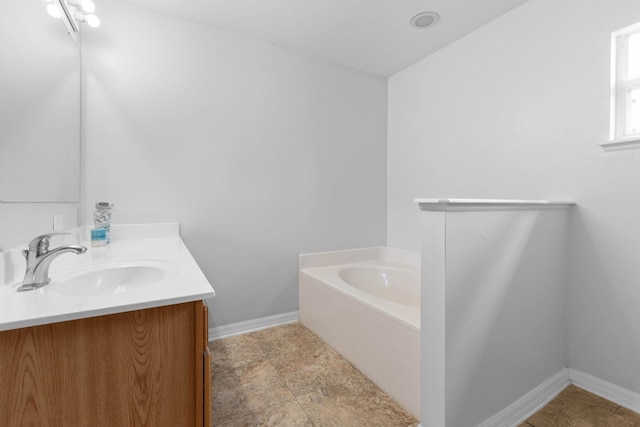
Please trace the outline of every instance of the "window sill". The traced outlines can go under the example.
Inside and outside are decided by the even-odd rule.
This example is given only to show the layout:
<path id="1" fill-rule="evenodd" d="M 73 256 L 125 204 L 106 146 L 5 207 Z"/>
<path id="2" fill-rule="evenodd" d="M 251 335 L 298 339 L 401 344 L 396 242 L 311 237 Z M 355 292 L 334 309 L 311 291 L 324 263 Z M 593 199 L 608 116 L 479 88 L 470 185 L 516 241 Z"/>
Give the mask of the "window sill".
<path id="1" fill-rule="evenodd" d="M 640 135 L 635 135 L 630 137 L 620 138 L 603 143 L 599 144 L 605 151 L 618 151 L 634 149 L 640 149 Z"/>

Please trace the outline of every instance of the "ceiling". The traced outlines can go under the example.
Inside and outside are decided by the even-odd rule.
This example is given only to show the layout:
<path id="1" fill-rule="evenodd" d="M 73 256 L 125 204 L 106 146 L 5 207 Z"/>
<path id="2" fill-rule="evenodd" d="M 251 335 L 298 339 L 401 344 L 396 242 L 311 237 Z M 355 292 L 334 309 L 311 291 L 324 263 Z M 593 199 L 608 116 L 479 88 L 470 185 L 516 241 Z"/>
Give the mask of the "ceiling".
<path id="1" fill-rule="evenodd" d="M 144 7 L 254 38 L 347 67 L 380 76 L 390 76 L 528 0 L 285 0 L 127 0 Z M 419 30 L 411 27 L 409 23 L 412 16 L 424 11 L 436 11 L 441 19 L 431 27 Z"/>

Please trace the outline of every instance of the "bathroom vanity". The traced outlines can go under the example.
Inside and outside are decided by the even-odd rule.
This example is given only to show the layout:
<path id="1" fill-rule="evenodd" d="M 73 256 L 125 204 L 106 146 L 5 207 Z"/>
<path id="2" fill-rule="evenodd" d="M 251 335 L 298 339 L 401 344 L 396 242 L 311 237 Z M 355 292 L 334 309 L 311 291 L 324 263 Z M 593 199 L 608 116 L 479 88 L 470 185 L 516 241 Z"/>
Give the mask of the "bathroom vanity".
<path id="1" fill-rule="evenodd" d="M 205 299 L 214 296 L 213 291 L 179 236 L 126 239 L 117 240 L 115 232 L 113 244 L 102 248 L 92 248 L 83 256 L 66 255 L 51 267 L 51 283 L 34 291 L 15 292 L 20 280 L 0 285 L 0 418 L 6 426 L 42 425 L 90 426 L 210 426 L 210 355 L 207 345 L 208 325 Z M 13 255 L 5 254 L 2 267 L 5 278 L 14 269 L 8 265 Z"/>

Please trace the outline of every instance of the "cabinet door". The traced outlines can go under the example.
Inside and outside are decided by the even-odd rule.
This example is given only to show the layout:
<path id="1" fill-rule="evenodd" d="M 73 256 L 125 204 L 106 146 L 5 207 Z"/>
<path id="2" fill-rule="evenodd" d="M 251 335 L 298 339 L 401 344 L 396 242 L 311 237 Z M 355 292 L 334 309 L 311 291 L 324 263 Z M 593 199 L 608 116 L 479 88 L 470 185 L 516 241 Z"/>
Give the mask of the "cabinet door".
<path id="1" fill-rule="evenodd" d="M 172 427 L 201 425 L 203 418 L 201 411 L 197 417 L 194 389 L 204 381 L 201 374 L 198 380 L 193 372 L 202 371 L 202 349 L 198 354 L 200 362 L 196 365 L 196 329 L 200 329 L 194 320 L 202 308 L 196 303 L 186 303 L 123 313 L 0 332 L 0 424 L 4 426 L 168 426 Z"/>

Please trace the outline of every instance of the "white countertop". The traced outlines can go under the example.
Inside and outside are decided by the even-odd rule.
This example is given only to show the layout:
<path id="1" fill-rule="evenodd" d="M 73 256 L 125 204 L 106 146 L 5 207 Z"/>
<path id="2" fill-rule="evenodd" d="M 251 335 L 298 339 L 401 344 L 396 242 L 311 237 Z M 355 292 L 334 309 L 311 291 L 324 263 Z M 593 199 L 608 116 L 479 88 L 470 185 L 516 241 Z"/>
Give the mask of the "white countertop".
<path id="1" fill-rule="evenodd" d="M 0 253 L 0 331 L 104 315 L 201 300 L 214 296 L 214 291 L 180 237 L 171 233 L 161 233 L 164 237 L 142 237 L 153 233 L 116 233 L 114 237 L 120 234 L 126 238 L 120 240 L 114 239 L 111 244 L 103 247 L 91 247 L 90 242 L 85 240 L 80 243 L 89 249 L 84 255 L 62 254 L 51 264 L 50 271 L 51 283 L 33 291 L 17 292 L 25 266 L 25 261 L 19 253 L 19 248 Z M 81 295 L 58 294 L 56 287 L 56 276 L 63 277 L 66 272 L 93 268 L 102 264 L 117 263 L 143 263 L 149 261 L 160 262 L 171 266 L 171 273 L 155 284 L 143 288 L 97 295 L 86 292 Z M 59 246 L 57 238 L 52 239 L 51 249 Z M 76 233 L 76 243 L 82 240 L 81 236 L 85 231 Z"/>

